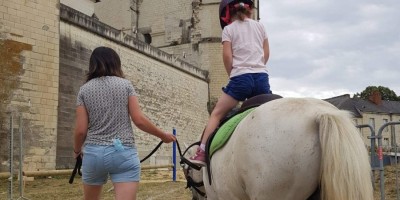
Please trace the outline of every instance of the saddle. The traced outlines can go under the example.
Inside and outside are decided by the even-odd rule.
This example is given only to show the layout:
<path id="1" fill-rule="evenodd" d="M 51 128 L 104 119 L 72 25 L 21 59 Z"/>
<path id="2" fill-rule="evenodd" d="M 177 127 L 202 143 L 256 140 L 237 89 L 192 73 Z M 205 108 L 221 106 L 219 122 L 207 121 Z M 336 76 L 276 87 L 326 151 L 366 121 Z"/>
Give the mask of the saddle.
<path id="1" fill-rule="evenodd" d="M 239 109 L 233 111 L 233 114 L 228 114 L 228 116 L 222 120 L 219 125 L 216 129 L 210 136 L 207 141 L 206 146 L 206 164 L 210 185 L 211 183 L 211 166 L 210 168 L 211 157 L 216 151 L 224 146 L 229 139 L 231 135 L 234 131 L 239 122 L 255 109 L 255 108 L 263 104 L 273 100 L 283 98 L 279 95 L 273 94 L 262 94 L 264 95 L 259 95 L 251 98 L 243 102 L 243 103 Z"/>

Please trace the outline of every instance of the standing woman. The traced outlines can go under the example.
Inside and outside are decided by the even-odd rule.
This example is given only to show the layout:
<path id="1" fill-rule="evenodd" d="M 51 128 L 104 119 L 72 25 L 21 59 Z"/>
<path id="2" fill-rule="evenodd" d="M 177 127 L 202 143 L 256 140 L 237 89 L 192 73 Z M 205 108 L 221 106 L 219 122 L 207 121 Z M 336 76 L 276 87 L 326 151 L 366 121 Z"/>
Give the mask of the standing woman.
<path id="1" fill-rule="evenodd" d="M 76 123 L 74 135 L 74 157 L 82 156 L 83 160 L 82 166 L 83 172 L 82 179 L 84 187 L 84 200 L 98 200 L 100 197 L 102 186 L 106 183 L 109 175 L 114 186 L 116 200 L 135 200 L 140 178 L 140 173 L 141 169 L 132 129 L 131 120 L 138 128 L 159 138 L 164 142 L 168 143 L 176 140 L 175 136 L 169 133 L 164 132 L 151 123 L 149 119 L 145 117 L 140 108 L 138 101 L 137 95 L 133 86 L 129 80 L 125 79 L 121 67 L 121 62 L 119 56 L 113 49 L 105 47 L 98 47 L 92 53 L 90 60 L 86 83 L 81 87 L 77 98 L 76 119 Z"/>
<path id="2" fill-rule="evenodd" d="M 269 45 L 267 35 L 264 27 L 261 23 L 251 19 L 253 8 L 253 0 L 231 0 L 220 2 L 231 2 L 225 6 L 225 12 L 221 18 L 221 25 L 223 26 L 222 39 L 223 51 L 222 55 L 225 69 L 230 79 L 228 85 L 223 90 L 222 96 L 218 100 L 215 107 L 212 112 L 202 137 L 200 146 L 194 156 L 190 158 L 190 162 L 203 166 L 205 165 L 205 145 L 209 137 L 229 111 L 236 107 L 239 102 L 258 95 L 265 94 L 271 94 L 268 73 L 266 65 L 269 58 Z"/>

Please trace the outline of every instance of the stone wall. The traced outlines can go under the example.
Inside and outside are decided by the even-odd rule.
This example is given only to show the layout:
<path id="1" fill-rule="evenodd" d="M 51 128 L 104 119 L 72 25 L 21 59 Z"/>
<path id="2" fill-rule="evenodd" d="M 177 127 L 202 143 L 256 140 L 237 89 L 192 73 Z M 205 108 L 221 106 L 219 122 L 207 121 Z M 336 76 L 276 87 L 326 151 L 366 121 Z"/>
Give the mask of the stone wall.
<path id="1" fill-rule="evenodd" d="M 93 19 L 63 5 L 61 11 L 60 38 L 60 84 L 58 129 L 57 168 L 70 168 L 74 164 L 71 155 L 72 147 L 71 134 L 74 128 L 75 108 L 76 95 L 84 80 L 84 75 L 88 68 L 88 60 L 93 49 L 99 46 L 107 46 L 115 49 L 121 58 L 123 69 L 127 79 L 131 80 L 139 95 L 139 99 L 142 110 L 152 121 L 164 130 L 171 132 L 172 128 L 176 128 L 180 144 L 194 142 L 202 131 L 208 118 L 207 108 L 208 90 L 207 73 L 177 58 L 137 40 Z M 135 136 L 140 156 L 144 158 L 156 145 L 160 140 L 135 128 Z M 150 164 L 160 164 L 171 163 L 171 145 L 164 145 L 150 161 Z"/>
<path id="2" fill-rule="evenodd" d="M 14 115 L 15 150 L 19 147 L 19 118 L 23 119 L 22 123 L 24 142 L 25 165 L 24 169 L 28 170 L 47 169 L 54 169 L 56 156 L 57 115 L 58 99 L 58 80 L 59 73 L 58 69 L 59 57 L 59 9 L 58 0 L 15 0 L 11 1 L 0 1 L 0 126 L 0 172 L 8 169 L 9 161 L 8 152 L 8 145 L 10 129 L 9 118 Z"/>
<path id="3" fill-rule="evenodd" d="M 60 3 L 65 5 L 69 7 L 71 7 L 80 12 L 86 15 L 91 16 L 94 14 L 95 10 L 95 5 L 93 0 L 60 0 Z"/>
<path id="4" fill-rule="evenodd" d="M 152 31 L 150 33 L 152 37 L 152 45 L 157 47 L 161 47 L 166 46 L 173 44 L 180 44 L 184 41 L 188 39 L 186 35 L 186 39 L 182 33 L 186 31 L 184 30 L 190 31 L 188 29 L 192 16 L 192 2 L 187 0 L 147 0 L 141 2 L 139 7 L 140 11 L 139 18 L 139 29 L 147 27 Z"/>
<path id="5" fill-rule="evenodd" d="M 125 34 L 126 33 L 132 34 L 132 31 L 137 21 L 133 21 L 133 16 L 136 5 L 131 5 L 137 0 L 118 0 L 117 4 L 115 0 L 102 0 L 99 2 L 94 4 L 94 8 L 95 8 L 94 12 L 100 21 L 108 25 L 119 30 L 124 30 Z"/>

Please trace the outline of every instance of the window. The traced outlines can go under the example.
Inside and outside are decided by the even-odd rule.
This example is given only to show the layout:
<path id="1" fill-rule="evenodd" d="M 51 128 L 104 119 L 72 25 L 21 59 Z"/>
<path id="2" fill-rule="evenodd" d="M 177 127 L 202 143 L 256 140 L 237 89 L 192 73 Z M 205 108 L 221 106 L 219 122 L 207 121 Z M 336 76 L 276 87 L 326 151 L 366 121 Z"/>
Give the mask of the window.
<path id="1" fill-rule="evenodd" d="M 384 138 L 383 145 L 383 146 L 387 146 L 388 148 L 389 144 L 389 138 Z"/>
<path id="2" fill-rule="evenodd" d="M 374 118 L 370 118 L 369 120 L 369 124 L 375 131 L 375 119 Z"/>
<path id="3" fill-rule="evenodd" d="M 149 33 L 145 33 L 147 34 L 144 34 L 145 43 L 150 44 L 152 43 L 152 37 Z"/>

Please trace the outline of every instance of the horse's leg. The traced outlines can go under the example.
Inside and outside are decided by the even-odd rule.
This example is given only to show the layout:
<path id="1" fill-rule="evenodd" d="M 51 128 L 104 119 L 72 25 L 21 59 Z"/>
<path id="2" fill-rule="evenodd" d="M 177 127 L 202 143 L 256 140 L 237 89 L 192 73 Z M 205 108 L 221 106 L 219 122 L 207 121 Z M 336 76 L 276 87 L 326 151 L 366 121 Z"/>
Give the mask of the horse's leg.
<path id="1" fill-rule="evenodd" d="M 204 182 L 207 193 L 207 200 L 225 200 L 227 199 L 232 200 L 251 200 L 246 193 L 244 187 L 243 182 L 240 178 L 240 176 L 236 170 L 236 167 L 233 160 L 233 156 L 228 149 L 231 149 L 231 143 L 227 143 L 223 149 L 223 150 L 218 151 L 212 156 L 211 164 L 212 182 L 210 186 L 209 183 L 207 173 L 205 169 L 203 178 Z"/>
<path id="2" fill-rule="evenodd" d="M 307 200 L 321 200 L 320 193 L 320 191 L 319 186 L 316 190 Z"/>

